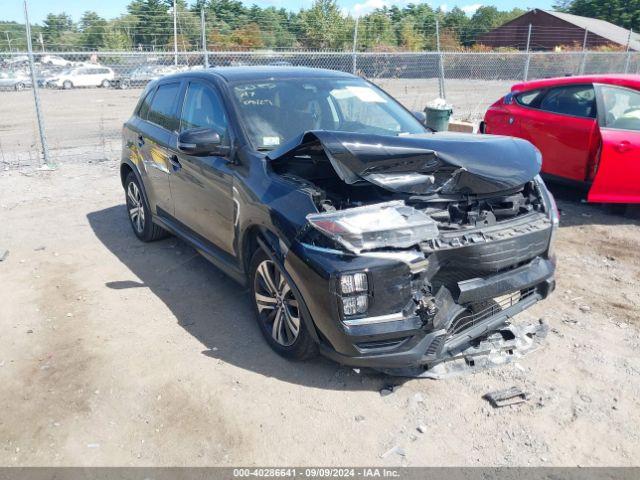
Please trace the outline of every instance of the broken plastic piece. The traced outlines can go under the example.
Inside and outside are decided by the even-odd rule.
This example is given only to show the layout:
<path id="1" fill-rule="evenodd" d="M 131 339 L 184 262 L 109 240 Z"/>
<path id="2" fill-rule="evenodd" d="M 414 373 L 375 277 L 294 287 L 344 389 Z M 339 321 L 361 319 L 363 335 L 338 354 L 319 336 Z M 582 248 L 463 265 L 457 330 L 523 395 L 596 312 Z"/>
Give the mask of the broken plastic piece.
<path id="1" fill-rule="evenodd" d="M 341 244 L 351 251 L 358 253 L 363 250 L 368 250 L 387 247 L 402 248 L 411 247 L 423 241 L 430 240 L 438 237 L 439 233 L 436 222 L 424 213 L 409 206 L 405 205 L 403 201 L 390 202 L 332 212 L 309 214 L 306 218 L 312 226 Z"/>
<path id="2" fill-rule="evenodd" d="M 528 400 L 528 393 L 517 387 L 513 387 L 506 389 L 487 393 L 482 397 L 491 403 L 494 408 L 498 408 L 522 403 Z"/>

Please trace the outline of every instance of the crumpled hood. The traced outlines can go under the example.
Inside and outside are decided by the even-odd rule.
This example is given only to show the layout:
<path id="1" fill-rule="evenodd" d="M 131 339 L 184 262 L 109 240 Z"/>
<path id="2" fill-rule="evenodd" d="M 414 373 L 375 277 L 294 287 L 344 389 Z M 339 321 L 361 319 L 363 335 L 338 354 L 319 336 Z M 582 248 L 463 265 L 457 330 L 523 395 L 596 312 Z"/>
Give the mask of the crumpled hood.
<path id="1" fill-rule="evenodd" d="M 349 185 L 365 180 L 389 190 L 414 194 L 454 193 L 491 194 L 517 187 L 531 180 L 539 173 L 541 166 L 541 157 L 537 149 L 527 141 L 511 137 L 454 133 L 440 133 L 400 136 L 389 136 L 330 131 L 307 131 L 266 155 L 268 160 L 274 162 L 286 162 L 287 158 L 303 156 L 323 150 L 339 177 Z"/>

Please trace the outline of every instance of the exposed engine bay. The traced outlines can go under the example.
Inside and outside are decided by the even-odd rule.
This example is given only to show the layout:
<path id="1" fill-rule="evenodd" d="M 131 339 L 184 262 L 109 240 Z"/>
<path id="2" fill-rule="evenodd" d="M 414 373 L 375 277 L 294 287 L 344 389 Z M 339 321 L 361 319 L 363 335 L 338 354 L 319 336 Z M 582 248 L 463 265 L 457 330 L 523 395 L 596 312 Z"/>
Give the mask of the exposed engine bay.
<path id="1" fill-rule="evenodd" d="M 402 141 L 395 150 L 388 145 L 390 137 L 381 137 L 385 143 L 371 143 L 373 136 L 368 135 L 359 142 L 359 135 L 340 132 L 310 132 L 275 152 L 269 154 L 273 170 L 280 175 L 302 183 L 311 193 L 319 212 L 332 212 L 395 201 L 399 201 L 422 212 L 436 222 L 438 229 L 444 231 L 493 225 L 498 222 L 534 212 L 545 212 L 539 190 L 534 179 L 540 169 L 540 161 L 534 148 L 528 143 L 500 136 L 497 141 L 487 142 L 485 137 L 472 148 L 461 149 L 460 157 L 454 157 L 460 147 L 460 135 L 449 135 L 435 142 L 428 136 L 397 137 Z M 489 177 L 495 172 L 485 166 L 498 157 L 503 178 Z M 522 168 L 512 166 L 505 175 L 504 155 L 518 155 L 515 165 L 524 164 Z M 485 160 L 474 159 L 471 165 L 466 164 L 471 149 L 476 156 L 482 155 L 484 147 L 488 156 Z M 449 148 L 444 154 L 432 149 L 439 146 Z M 405 144 L 410 138 L 414 145 Z"/>
<path id="2" fill-rule="evenodd" d="M 491 324 L 500 329 L 510 317 L 546 295 L 554 285 L 544 286 L 545 292 L 539 292 L 541 282 L 552 275 L 551 267 L 541 258 L 549 249 L 555 225 L 552 201 L 538 175 L 541 162 L 536 148 L 522 140 L 505 137 L 436 134 L 405 137 L 387 137 L 323 131 L 307 133 L 267 156 L 274 173 L 297 183 L 311 195 L 318 212 L 307 215 L 308 226 L 301 234 L 305 242 L 316 246 L 342 250 L 357 255 L 399 259 L 410 267 L 413 297 L 403 310 L 406 314 L 419 316 L 425 331 L 436 334 L 431 350 L 440 361 L 445 357 L 439 349 L 447 342 L 449 354 L 462 345 L 460 338 L 472 339 L 468 332 Z"/>

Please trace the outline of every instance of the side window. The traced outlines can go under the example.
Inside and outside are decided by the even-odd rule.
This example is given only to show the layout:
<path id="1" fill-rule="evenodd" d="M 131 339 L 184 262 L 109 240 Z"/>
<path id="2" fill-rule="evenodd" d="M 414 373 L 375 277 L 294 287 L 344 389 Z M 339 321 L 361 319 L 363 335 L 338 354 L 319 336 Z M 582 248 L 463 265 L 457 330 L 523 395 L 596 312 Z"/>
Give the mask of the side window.
<path id="1" fill-rule="evenodd" d="M 542 100 L 540 104 L 540 109 L 550 112 L 567 115 L 590 118 L 596 118 L 596 111 L 595 92 L 592 85 L 571 85 L 569 86 L 552 88 L 547 93 Z"/>
<path id="2" fill-rule="evenodd" d="M 180 126 L 180 131 L 196 128 L 210 128 L 215 130 L 221 134 L 224 144 L 228 139 L 227 130 L 228 124 L 223 105 L 218 95 L 210 88 L 200 83 L 194 82 L 189 84 L 183 105 Z"/>
<path id="3" fill-rule="evenodd" d="M 147 118 L 147 120 L 171 131 L 177 130 L 178 124 L 174 111 L 174 107 L 179 91 L 180 83 L 172 83 L 159 86 L 151 101 Z"/>
<path id="4" fill-rule="evenodd" d="M 541 97 L 542 90 L 534 90 L 531 91 L 520 93 L 515 96 L 516 102 L 521 105 L 533 108 L 537 108 L 539 104 L 539 101 Z"/>
<path id="5" fill-rule="evenodd" d="M 137 113 L 138 117 L 146 120 L 149 111 L 150 105 L 151 100 L 155 91 L 155 89 L 151 89 L 146 95 L 144 99 L 141 103 Z"/>
<path id="6" fill-rule="evenodd" d="M 640 131 L 640 92 L 625 88 L 606 85 L 601 85 L 598 90 L 602 100 L 603 110 L 601 119 L 604 128 L 609 128 Z"/>

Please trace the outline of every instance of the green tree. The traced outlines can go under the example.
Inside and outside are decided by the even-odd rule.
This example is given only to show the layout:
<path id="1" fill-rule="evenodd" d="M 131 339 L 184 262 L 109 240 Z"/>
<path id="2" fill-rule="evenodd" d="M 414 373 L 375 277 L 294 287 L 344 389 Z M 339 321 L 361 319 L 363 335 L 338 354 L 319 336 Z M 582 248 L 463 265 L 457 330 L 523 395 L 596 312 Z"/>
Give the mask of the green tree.
<path id="1" fill-rule="evenodd" d="M 76 27 L 71 17 L 64 12 L 59 14 L 48 14 L 43 23 L 42 33 L 46 48 L 56 50 L 72 49 L 75 45 L 76 41 L 73 34 L 76 33 Z"/>
<path id="2" fill-rule="evenodd" d="M 104 47 L 107 31 L 107 21 L 103 18 L 93 11 L 86 11 L 82 16 L 79 23 L 80 39 L 80 45 L 89 48 L 96 49 Z"/>
<path id="3" fill-rule="evenodd" d="M 339 50 L 345 48 L 351 41 L 352 35 L 348 33 L 348 23 L 346 18 L 342 15 L 338 6 L 336 0 L 315 0 L 311 8 L 300 12 L 301 42 L 305 47 L 313 49 L 334 49 Z"/>
<path id="4" fill-rule="evenodd" d="M 461 44 L 466 45 L 470 44 L 471 37 L 469 34 L 470 19 L 463 10 L 455 6 L 453 9 L 445 13 L 441 23 L 443 28 L 449 31 L 451 35 L 455 37 Z"/>
<path id="5" fill-rule="evenodd" d="M 361 19 L 359 29 L 359 47 L 367 49 L 385 49 L 385 47 L 394 47 L 398 45 L 394 25 L 389 11 L 385 9 L 375 11 Z"/>
<path id="6" fill-rule="evenodd" d="M 163 0 L 133 0 L 127 8 L 131 22 L 128 27 L 134 46 L 143 45 L 141 46 L 164 47 L 173 33 L 173 19 L 169 12 L 169 3 Z"/>

